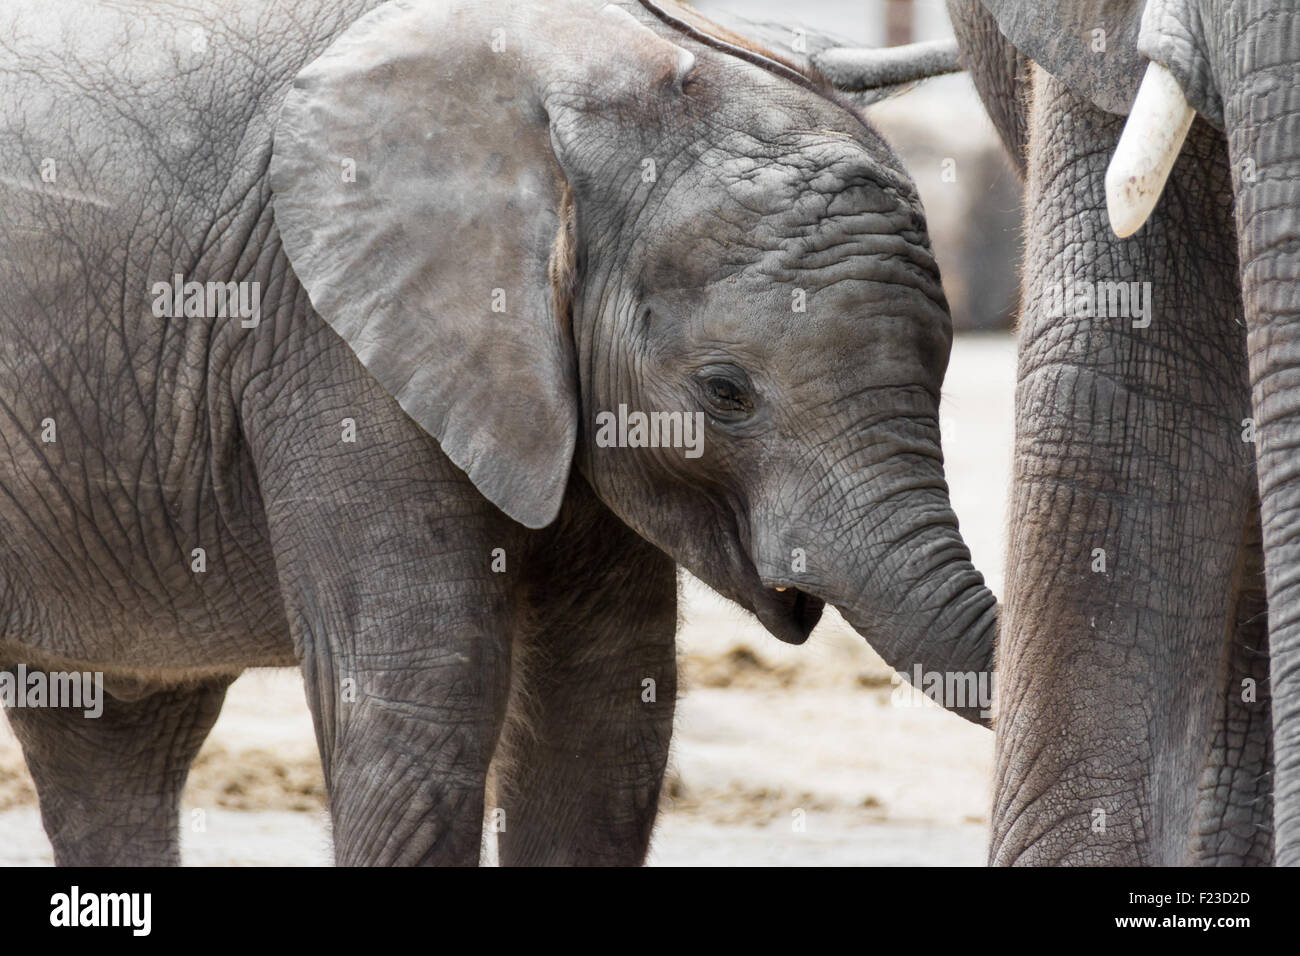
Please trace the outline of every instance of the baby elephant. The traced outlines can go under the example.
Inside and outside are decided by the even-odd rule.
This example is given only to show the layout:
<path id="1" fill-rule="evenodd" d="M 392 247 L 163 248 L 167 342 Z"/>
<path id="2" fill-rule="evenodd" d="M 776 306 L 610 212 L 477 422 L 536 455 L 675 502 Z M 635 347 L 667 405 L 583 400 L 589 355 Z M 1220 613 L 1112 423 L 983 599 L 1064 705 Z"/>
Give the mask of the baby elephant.
<path id="1" fill-rule="evenodd" d="M 347 864 L 477 863 L 490 764 L 504 863 L 640 863 L 647 849 L 669 745 L 675 694 L 676 563 L 754 613 L 778 639 L 802 643 L 830 602 L 900 671 L 987 672 L 996 610 L 959 534 L 943 477 L 937 410 L 951 339 L 950 321 L 915 188 L 881 138 L 812 77 L 724 40 L 687 10 L 599 0 L 196 0 L 190 4 L 76 6 L 17 0 L 24 29 L 0 48 L 0 169 L 1 409 L 0 667 L 103 672 L 107 695 L 98 718 L 68 707 L 11 708 L 59 863 L 176 863 L 179 800 L 187 771 L 237 673 L 251 665 L 301 667 L 328 785 L 336 859 Z"/>

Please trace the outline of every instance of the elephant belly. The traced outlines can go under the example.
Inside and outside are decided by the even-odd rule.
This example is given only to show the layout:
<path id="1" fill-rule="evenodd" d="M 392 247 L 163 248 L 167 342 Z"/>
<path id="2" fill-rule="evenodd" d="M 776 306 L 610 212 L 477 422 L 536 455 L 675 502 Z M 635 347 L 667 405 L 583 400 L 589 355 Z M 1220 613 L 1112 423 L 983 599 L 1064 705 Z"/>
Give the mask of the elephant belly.
<path id="1" fill-rule="evenodd" d="M 0 660 L 39 662 L 46 659 L 89 665 L 97 669 L 189 675 L 295 663 L 267 535 L 259 509 L 242 486 L 253 482 L 236 463 L 227 476 L 215 475 L 201 453 L 169 461 L 152 455 L 157 436 L 142 427 L 124 430 L 115 441 L 93 432 L 91 423 L 76 420 L 67 406 L 44 417 L 55 422 L 52 442 L 43 442 L 39 425 L 30 435 L 15 434 L 12 418 L 0 425 L 8 453 L 0 455 L 0 582 Z M 61 408 L 51 395 L 46 405 Z"/>

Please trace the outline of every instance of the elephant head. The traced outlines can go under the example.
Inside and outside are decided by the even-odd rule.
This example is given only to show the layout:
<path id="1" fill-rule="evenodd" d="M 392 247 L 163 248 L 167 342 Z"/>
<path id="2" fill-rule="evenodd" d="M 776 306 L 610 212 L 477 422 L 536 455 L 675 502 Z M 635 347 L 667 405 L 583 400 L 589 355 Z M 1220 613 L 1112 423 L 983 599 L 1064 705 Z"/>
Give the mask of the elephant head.
<path id="1" fill-rule="evenodd" d="M 716 589 L 753 612 L 776 637 L 802 643 L 830 602 L 897 668 L 982 673 L 990 669 L 996 607 L 960 536 L 944 482 L 936 411 L 951 341 L 950 320 L 915 188 L 884 141 L 814 79 L 761 53 L 720 40 L 692 13 L 584 0 L 495 4 L 396 0 L 362 18 L 297 77 L 278 122 L 271 173 L 276 221 L 289 262 L 317 310 L 379 381 L 496 506 L 531 529 L 553 521 L 574 468 L 624 522 Z M 958 700 L 956 710 L 977 720 L 982 706 Z"/>

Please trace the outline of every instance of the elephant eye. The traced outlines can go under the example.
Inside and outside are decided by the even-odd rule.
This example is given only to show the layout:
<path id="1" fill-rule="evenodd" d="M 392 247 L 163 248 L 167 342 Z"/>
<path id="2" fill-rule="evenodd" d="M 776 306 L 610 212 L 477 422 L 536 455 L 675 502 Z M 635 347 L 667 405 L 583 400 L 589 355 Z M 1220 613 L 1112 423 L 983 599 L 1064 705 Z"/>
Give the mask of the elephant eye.
<path id="1" fill-rule="evenodd" d="M 747 416 L 753 412 L 753 399 L 746 385 L 731 377 L 713 374 L 703 379 L 703 391 L 712 410 L 721 418 L 733 421 Z"/>

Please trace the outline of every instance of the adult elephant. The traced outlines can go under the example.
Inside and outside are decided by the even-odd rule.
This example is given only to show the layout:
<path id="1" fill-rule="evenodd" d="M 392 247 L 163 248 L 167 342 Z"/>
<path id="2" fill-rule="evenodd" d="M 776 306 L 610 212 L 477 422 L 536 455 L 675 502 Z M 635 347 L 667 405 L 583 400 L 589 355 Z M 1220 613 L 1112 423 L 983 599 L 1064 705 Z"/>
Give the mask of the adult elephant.
<path id="1" fill-rule="evenodd" d="M 951 340 L 949 318 L 915 188 L 879 136 L 800 71 L 719 39 L 687 12 L 586 0 L 499 3 L 462 0 L 201 0 L 184 6 L 21 2 L 8 10 L 0 54 L 0 292 L 0 530 L 0 665 L 104 671 L 110 696 L 97 720 L 57 707 L 11 709 L 58 863 L 176 862 L 178 794 L 230 681 L 246 666 L 301 665 L 328 785 L 336 858 L 343 863 L 476 863 L 490 763 L 500 772 L 504 862 L 638 863 L 646 852 L 667 754 L 674 700 L 675 561 L 755 613 L 777 638 L 801 643 L 830 602 L 900 671 L 987 672 L 996 608 L 959 535 L 943 478 L 936 407 Z M 527 719 L 504 762 L 497 747 L 508 708 Z M 977 720 L 982 700 L 950 701 Z"/>
<path id="2" fill-rule="evenodd" d="M 990 114 L 1027 179 L 1025 262 L 1008 591 L 999 649 L 1000 690 L 991 860 L 997 863 L 1300 863 L 1300 478 L 1295 449 L 1300 440 L 1300 81 L 1300 12 L 1276 0 L 1228 3 L 1215 0 L 948 0 L 963 54 Z"/>

